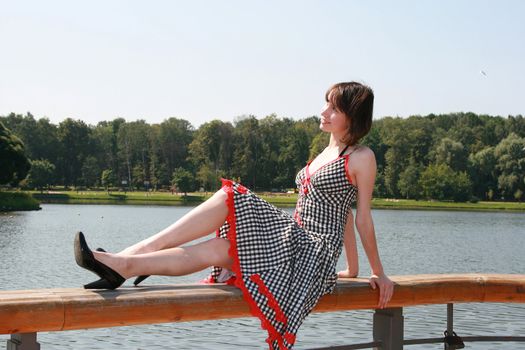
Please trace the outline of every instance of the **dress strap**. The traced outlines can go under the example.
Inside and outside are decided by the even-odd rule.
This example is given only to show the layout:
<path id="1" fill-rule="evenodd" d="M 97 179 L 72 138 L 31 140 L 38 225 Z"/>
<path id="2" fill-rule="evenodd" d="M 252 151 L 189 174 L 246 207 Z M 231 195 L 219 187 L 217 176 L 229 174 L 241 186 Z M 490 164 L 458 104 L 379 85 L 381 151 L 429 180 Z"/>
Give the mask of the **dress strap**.
<path id="1" fill-rule="evenodd" d="M 343 157 L 342 156 L 347 149 L 348 149 L 349 145 L 347 145 L 339 155 L 339 157 Z M 347 155 L 353 154 L 352 153 L 359 148 L 359 145 L 356 144 L 355 148 Z"/>
<path id="2" fill-rule="evenodd" d="M 343 149 L 344 150 L 340 152 L 339 157 L 341 157 L 347 149 L 348 149 L 349 145 L 345 145 L 347 146 Z"/>

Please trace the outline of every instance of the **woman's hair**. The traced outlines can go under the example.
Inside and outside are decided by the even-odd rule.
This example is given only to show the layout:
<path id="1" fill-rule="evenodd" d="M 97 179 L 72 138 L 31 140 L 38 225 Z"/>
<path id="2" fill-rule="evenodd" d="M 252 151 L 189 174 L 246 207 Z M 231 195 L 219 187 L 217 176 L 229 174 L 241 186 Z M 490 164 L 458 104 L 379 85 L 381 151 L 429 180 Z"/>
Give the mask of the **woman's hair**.
<path id="1" fill-rule="evenodd" d="M 372 125 L 373 105 L 374 97 L 373 90 L 367 86 L 357 82 L 342 82 L 333 85 L 327 91 L 325 95 L 326 102 L 331 102 L 339 111 L 344 113 L 349 123 L 348 129 L 341 142 L 350 145 L 354 145 L 370 131 Z"/>

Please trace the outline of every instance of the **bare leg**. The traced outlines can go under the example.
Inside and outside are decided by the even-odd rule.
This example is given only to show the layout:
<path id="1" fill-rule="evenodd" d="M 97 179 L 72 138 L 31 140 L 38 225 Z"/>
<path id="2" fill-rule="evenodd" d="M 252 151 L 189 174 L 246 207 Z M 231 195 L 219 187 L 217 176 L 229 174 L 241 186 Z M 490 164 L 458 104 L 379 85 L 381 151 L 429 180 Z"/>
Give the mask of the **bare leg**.
<path id="1" fill-rule="evenodd" d="M 230 269 L 233 262 L 228 253 L 230 243 L 228 240 L 220 238 L 212 238 L 212 239 L 189 246 L 169 248 L 144 254 L 128 255 L 115 254 L 93 251 L 95 258 L 113 269 L 127 279 L 134 276 L 143 275 L 160 275 L 177 276 L 189 274 L 202 270 L 210 266 L 220 266 Z"/>
<path id="2" fill-rule="evenodd" d="M 156 234 L 137 243 L 123 250 L 117 254 L 121 256 L 148 253 L 179 246 L 183 244 L 207 235 L 213 232 L 223 224 L 228 213 L 228 209 L 225 202 L 227 194 L 221 189 L 216 192 L 210 198 L 193 209 L 171 225 Z"/>

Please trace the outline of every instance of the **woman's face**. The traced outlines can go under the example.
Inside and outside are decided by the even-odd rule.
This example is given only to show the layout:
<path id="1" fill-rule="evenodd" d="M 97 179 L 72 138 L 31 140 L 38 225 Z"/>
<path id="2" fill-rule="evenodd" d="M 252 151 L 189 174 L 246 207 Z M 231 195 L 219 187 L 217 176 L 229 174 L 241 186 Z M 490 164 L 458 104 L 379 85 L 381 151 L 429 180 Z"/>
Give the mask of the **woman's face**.
<path id="1" fill-rule="evenodd" d="M 345 133 L 348 127 L 348 122 L 346 116 L 343 111 L 339 111 L 329 100 L 325 105 L 322 111 L 321 116 L 321 121 L 320 128 L 322 131 L 336 133 Z"/>

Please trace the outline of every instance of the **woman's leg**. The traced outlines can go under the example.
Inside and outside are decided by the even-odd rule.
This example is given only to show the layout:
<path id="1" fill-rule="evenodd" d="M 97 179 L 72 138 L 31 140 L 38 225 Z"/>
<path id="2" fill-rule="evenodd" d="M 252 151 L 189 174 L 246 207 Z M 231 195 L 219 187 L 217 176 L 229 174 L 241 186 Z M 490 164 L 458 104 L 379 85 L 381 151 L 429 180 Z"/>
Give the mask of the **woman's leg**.
<path id="1" fill-rule="evenodd" d="M 212 233 L 224 223 L 229 210 L 225 202 L 227 195 L 221 188 L 211 197 L 203 203 L 194 208 L 174 223 L 156 234 L 137 243 L 123 250 L 117 254 L 121 256 L 148 253 L 179 246 L 183 244 L 207 235 Z"/>
<path id="2" fill-rule="evenodd" d="M 143 275 L 162 275 L 177 276 L 189 274 L 202 270 L 210 266 L 219 266 L 231 269 L 232 260 L 228 253 L 230 242 L 222 238 L 214 238 L 190 246 L 169 248 L 144 254 L 128 255 L 106 253 L 93 251 L 95 258 L 113 269 L 127 279 L 134 276 Z"/>

